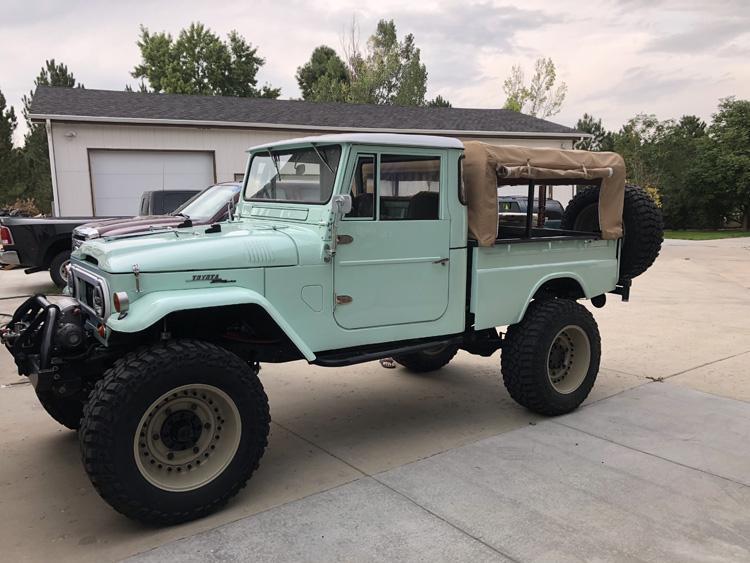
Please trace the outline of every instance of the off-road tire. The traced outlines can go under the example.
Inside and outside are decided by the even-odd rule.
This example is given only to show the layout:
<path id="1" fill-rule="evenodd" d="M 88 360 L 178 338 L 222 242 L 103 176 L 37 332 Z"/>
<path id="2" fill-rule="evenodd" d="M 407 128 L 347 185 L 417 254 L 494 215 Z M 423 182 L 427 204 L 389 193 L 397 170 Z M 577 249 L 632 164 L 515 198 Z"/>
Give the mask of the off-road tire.
<path id="1" fill-rule="evenodd" d="M 661 211 L 647 192 L 640 187 L 629 185 L 625 187 L 623 215 L 624 235 L 622 242 L 619 278 L 620 284 L 629 281 L 646 271 L 654 262 L 659 254 L 663 238 L 663 223 Z M 599 187 L 592 187 L 579 192 L 570 202 L 563 213 L 561 223 L 562 229 L 586 232 L 595 232 L 600 230 L 598 215 Z"/>
<path id="2" fill-rule="evenodd" d="M 394 360 L 411 371 L 419 373 L 424 373 L 437 370 L 448 364 L 456 354 L 458 350 L 458 345 L 449 344 L 444 346 L 405 354 L 394 356 Z"/>
<path id="3" fill-rule="evenodd" d="M 62 271 L 63 266 L 70 261 L 71 250 L 66 250 L 60 252 L 53 257 L 49 268 L 50 276 L 54 284 L 59 288 L 64 288 L 67 284 L 67 280 Z"/>
<path id="4" fill-rule="evenodd" d="M 85 407 L 79 437 L 83 464 L 92 483 L 104 500 L 124 515 L 151 525 L 171 525 L 202 517 L 218 509 L 242 489 L 257 467 L 266 447 L 270 420 L 267 396 L 257 375 L 257 371 L 235 355 L 215 345 L 195 340 L 174 340 L 137 350 L 116 361 L 97 383 Z M 237 448 L 228 464 L 210 481 L 186 492 L 173 492 L 153 485 L 139 468 L 134 451 L 134 441 L 146 412 L 156 399 L 186 385 L 204 385 L 219 389 L 234 402 L 241 424 Z"/>
<path id="5" fill-rule="evenodd" d="M 71 430 L 79 430 L 81 419 L 83 415 L 83 404 L 80 400 L 58 396 L 52 391 L 36 391 L 37 398 L 44 409 L 55 421 Z"/>
<path id="6" fill-rule="evenodd" d="M 547 301 L 535 301 L 530 304 L 522 321 L 509 327 L 504 340 L 501 357 L 501 367 L 505 386 L 512 398 L 521 405 L 539 414 L 551 416 L 564 414 L 573 411 L 585 400 L 594 385 L 599 369 L 601 346 L 597 325 L 591 313 L 579 303 L 565 299 L 554 299 Z M 563 394 L 553 385 L 548 372 L 548 364 L 550 360 L 550 351 L 557 335 L 564 329 L 571 326 L 576 327 L 587 335 L 590 348 L 590 360 L 584 376 L 577 388 Z"/>

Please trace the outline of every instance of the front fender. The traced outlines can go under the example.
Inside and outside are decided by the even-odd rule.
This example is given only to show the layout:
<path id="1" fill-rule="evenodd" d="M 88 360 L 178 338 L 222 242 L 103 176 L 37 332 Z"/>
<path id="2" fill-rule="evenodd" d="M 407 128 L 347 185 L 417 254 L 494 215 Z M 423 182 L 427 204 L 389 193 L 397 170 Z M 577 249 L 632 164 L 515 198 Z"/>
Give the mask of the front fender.
<path id="1" fill-rule="evenodd" d="M 269 301 L 262 295 L 255 291 L 239 287 L 209 288 L 156 292 L 150 293 L 133 302 L 124 318 L 120 319 L 118 314 L 114 314 L 109 317 L 106 324 L 114 332 L 133 333 L 146 329 L 169 314 L 178 311 L 193 309 L 200 309 L 232 305 L 251 304 L 258 305 L 264 309 L 285 333 L 291 341 L 308 361 L 313 361 L 316 356 L 309 347 Z"/>

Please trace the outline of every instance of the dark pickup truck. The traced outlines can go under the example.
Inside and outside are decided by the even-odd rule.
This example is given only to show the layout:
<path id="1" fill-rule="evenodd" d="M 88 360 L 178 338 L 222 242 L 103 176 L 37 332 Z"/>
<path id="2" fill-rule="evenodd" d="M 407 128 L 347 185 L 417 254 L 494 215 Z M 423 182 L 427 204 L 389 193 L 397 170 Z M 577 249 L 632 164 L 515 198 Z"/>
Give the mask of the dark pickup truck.
<path id="1" fill-rule="evenodd" d="M 71 236 L 75 228 L 81 225 L 106 218 L 82 217 L 51 217 L 47 218 L 29 217 L 13 217 L 9 216 L 0 218 L 0 236 L 2 247 L 0 251 L 0 265 L 12 265 L 24 267 L 27 274 L 48 270 L 53 282 L 59 287 L 64 287 L 66 283 L 65 269 L 68 263 L 71 250 Z M 168 213 L 199 193 L 197 190 L 144 191 L 139 209 L 156 210 L 160 213 Z"/>

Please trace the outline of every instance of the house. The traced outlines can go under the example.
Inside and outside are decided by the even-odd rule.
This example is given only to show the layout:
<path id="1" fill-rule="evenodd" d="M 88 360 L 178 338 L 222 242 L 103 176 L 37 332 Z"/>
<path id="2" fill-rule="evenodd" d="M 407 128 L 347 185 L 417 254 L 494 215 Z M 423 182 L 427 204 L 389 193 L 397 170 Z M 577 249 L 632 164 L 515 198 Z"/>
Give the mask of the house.
<path id="1" fill-rule="evenodd" d="M 216 182 L 241 180 L 245 171 L 247 147 L 292 137 L 338 132 L 382 132 L 445 135 L 467 140 L 474 139 L 496 144 L 514 144 L 570 148 L 583 134 L 567 127 L 508 110 L 383 106 L 210 96 L 198 96 L 47 87 L 39 86 L 34 94 L 30 115 L 32 121 L 45 124 L 48 135 L 55 215 L 101 216 L 137 214 L 140 193 L 147 190 L 200 189 Z"/>

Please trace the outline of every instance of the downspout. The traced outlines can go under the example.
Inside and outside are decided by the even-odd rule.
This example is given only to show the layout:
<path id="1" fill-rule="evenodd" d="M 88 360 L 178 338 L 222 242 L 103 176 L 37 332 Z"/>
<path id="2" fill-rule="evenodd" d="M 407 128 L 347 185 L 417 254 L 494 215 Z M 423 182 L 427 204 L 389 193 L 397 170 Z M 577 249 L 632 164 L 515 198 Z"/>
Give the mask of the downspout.
<path id="1" fill-rule="evenodd" d="M 46 118 L 45 123 L 45 127 L 47 136 L 52 185 L 53 195 L 53 215 L 59 217 L 60 215 L 59 198 L 56 171 L 55 155 L 53 142 L 51 120 Z"/>

